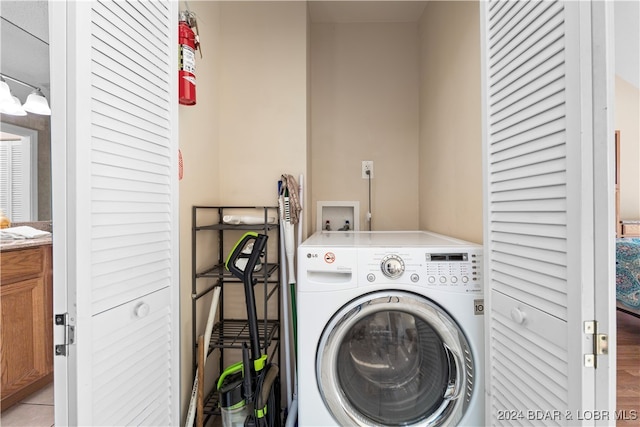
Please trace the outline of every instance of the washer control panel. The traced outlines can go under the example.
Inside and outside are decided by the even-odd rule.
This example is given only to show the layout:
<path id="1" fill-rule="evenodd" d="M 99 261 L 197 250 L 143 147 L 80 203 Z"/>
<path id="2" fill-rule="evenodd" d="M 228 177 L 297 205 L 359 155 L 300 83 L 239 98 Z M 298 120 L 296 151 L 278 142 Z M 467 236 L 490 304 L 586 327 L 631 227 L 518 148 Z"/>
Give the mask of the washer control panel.
<path id="1" fill-rule="evenodd" d="M 453 253 L 427 253 L 425 256 L 425 271 L 427 282 L 432 285 L 436 284 L 445 285 L 455 285 L 459 283 L 464 285 L 480 281 L 480 261 L 478 258 L 478 254 L 466 252 L 457 252 Z"/>
<path id="2" fill-rule="evenodd" d="M 449 251 L 431 251 L 416 248 L 408 249 L 399 247 L 397 251 L 360 251 L 358 258 L 360 263 L 358 275 L 368 283 L 373 284 L 381 284 L 392 283 L 397 286 L 408 285 L 415 285 L 467 292 L 480 292 L 482 288 L 482 248 L 462 248 Z"/>

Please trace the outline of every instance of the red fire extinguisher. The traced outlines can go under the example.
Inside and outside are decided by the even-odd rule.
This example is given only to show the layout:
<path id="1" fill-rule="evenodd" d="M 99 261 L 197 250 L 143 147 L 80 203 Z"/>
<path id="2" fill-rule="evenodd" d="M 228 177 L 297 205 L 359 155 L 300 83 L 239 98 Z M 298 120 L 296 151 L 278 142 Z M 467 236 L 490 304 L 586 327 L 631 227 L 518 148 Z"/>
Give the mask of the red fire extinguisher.
<path id="1" fill-rule="evenodd" d="M 199 44 L 196 35 L 192 29 L 192 24 L 195 23 L 195 18 L 189 11 L 181 11 L 180 16 L 178 29 L 179 47 L 179 70 L 178 74 L 179 82 L 179 103 L 183 105 L 196 105 L 196 100 L 195 56 L 195 52 Z"/>

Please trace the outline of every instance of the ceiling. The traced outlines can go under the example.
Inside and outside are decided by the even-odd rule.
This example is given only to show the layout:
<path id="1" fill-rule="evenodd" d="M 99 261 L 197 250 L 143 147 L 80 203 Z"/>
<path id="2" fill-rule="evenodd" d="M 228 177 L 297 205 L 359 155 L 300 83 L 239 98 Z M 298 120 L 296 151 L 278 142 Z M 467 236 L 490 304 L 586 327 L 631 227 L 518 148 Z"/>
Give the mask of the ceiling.
<path id="1" fill-rule="evenodd" d="M 616 0 L 614 3 L 614 19 L 615 23 L 614 27 L 615 45 L 615 73 L 637 88 L 640 88 L 640 4 L 637 0 L 631 1 L 624 1 Z"/>
<path id="2" fill-rule="evenodd" d="M 31 85 L 41 88 L 44 95 L 49 99 L 50 86 L 49 81 L 49 41 L 48 4 L 47 0 L 27 1 L 1 0 L 0 5 L 0 73 L 13 77 Z M 17 96 L 23 103 L 33 89 L 6 79 L 14 96 Z"/>
<path id="3" fill-rule="evenodd" d="M 49 37 L 48 0 L 0 0 L 0 73 L 13 77 L 40 88 L 48 99 L 50 86 L 49 79 Z M 424 11 L 427 1 L 385 1 L 357 0 L 351 1 L 333 0 L 313 0 L 309 2 L 310 20 L 317 23 L 393 22 L 417 22 Z M 615 72 L 634 86 L 640 88 L 640 2 L 615 0 L 614 5 L 615 33 Z M 23 102 L 32 89 L 6 79 L 13 93 Z"/>
<path id="4" fill-rule="evenodd" d="M 321 23 L 345 23 L 368 22 L 415 22 L 419 20 L 425 8 L 427 1 L 368 1 L 364 0 L 346 1 L 331 1 L 314 0 L 308 1 L 310 18 L 312 22 Z"/>

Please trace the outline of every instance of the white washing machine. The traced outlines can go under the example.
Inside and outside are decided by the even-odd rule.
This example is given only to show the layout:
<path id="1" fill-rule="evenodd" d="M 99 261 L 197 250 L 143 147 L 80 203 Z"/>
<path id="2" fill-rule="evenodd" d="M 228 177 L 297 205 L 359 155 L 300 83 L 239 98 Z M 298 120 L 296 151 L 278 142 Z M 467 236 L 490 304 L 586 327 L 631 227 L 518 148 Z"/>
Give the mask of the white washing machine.
<path id="1" fill-rule="evenodd" d="M 397 426 L 484 425 L 484 333 L 482 259 L 482 246 L 428 232 L 318 232 L 298 247 L 297 315 L 298 358 L 298 422 L 300 426 L 349 426 L 356 425 Z"/>

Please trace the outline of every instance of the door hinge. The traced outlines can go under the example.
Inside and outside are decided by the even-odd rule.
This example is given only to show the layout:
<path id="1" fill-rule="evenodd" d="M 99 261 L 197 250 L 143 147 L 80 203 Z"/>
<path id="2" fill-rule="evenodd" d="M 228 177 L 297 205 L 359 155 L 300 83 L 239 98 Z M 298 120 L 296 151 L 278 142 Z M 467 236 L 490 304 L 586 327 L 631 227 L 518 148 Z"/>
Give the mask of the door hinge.
<path id="1" fill-rule="evenodd" d="M 62 314 L 54 314 L 54 322 L 55 326 L 61 326 L 63 335 L 62 344 L 56 344 L 61 341 L 56 340 L 56 343 L 54 347 L 55 356 L 68 356 L 68 346 L 75 342 L 75 326 L 72 321 L 68 313 Z M 61 328 L 55 328 L 58 330 Z"/>
<path id="2" fill-rule="evenodd" d="M 597 368 L 597 364 L 598 356 L 607 355 L 608 353 L 608 335 L 604 334 L 598 333 L 598 321 L 584 321 L 584 333 L 592 337 L 593 348 L 592 353 L 585 354 L 584 359 L 584 367 L 590 367 Z"/>

